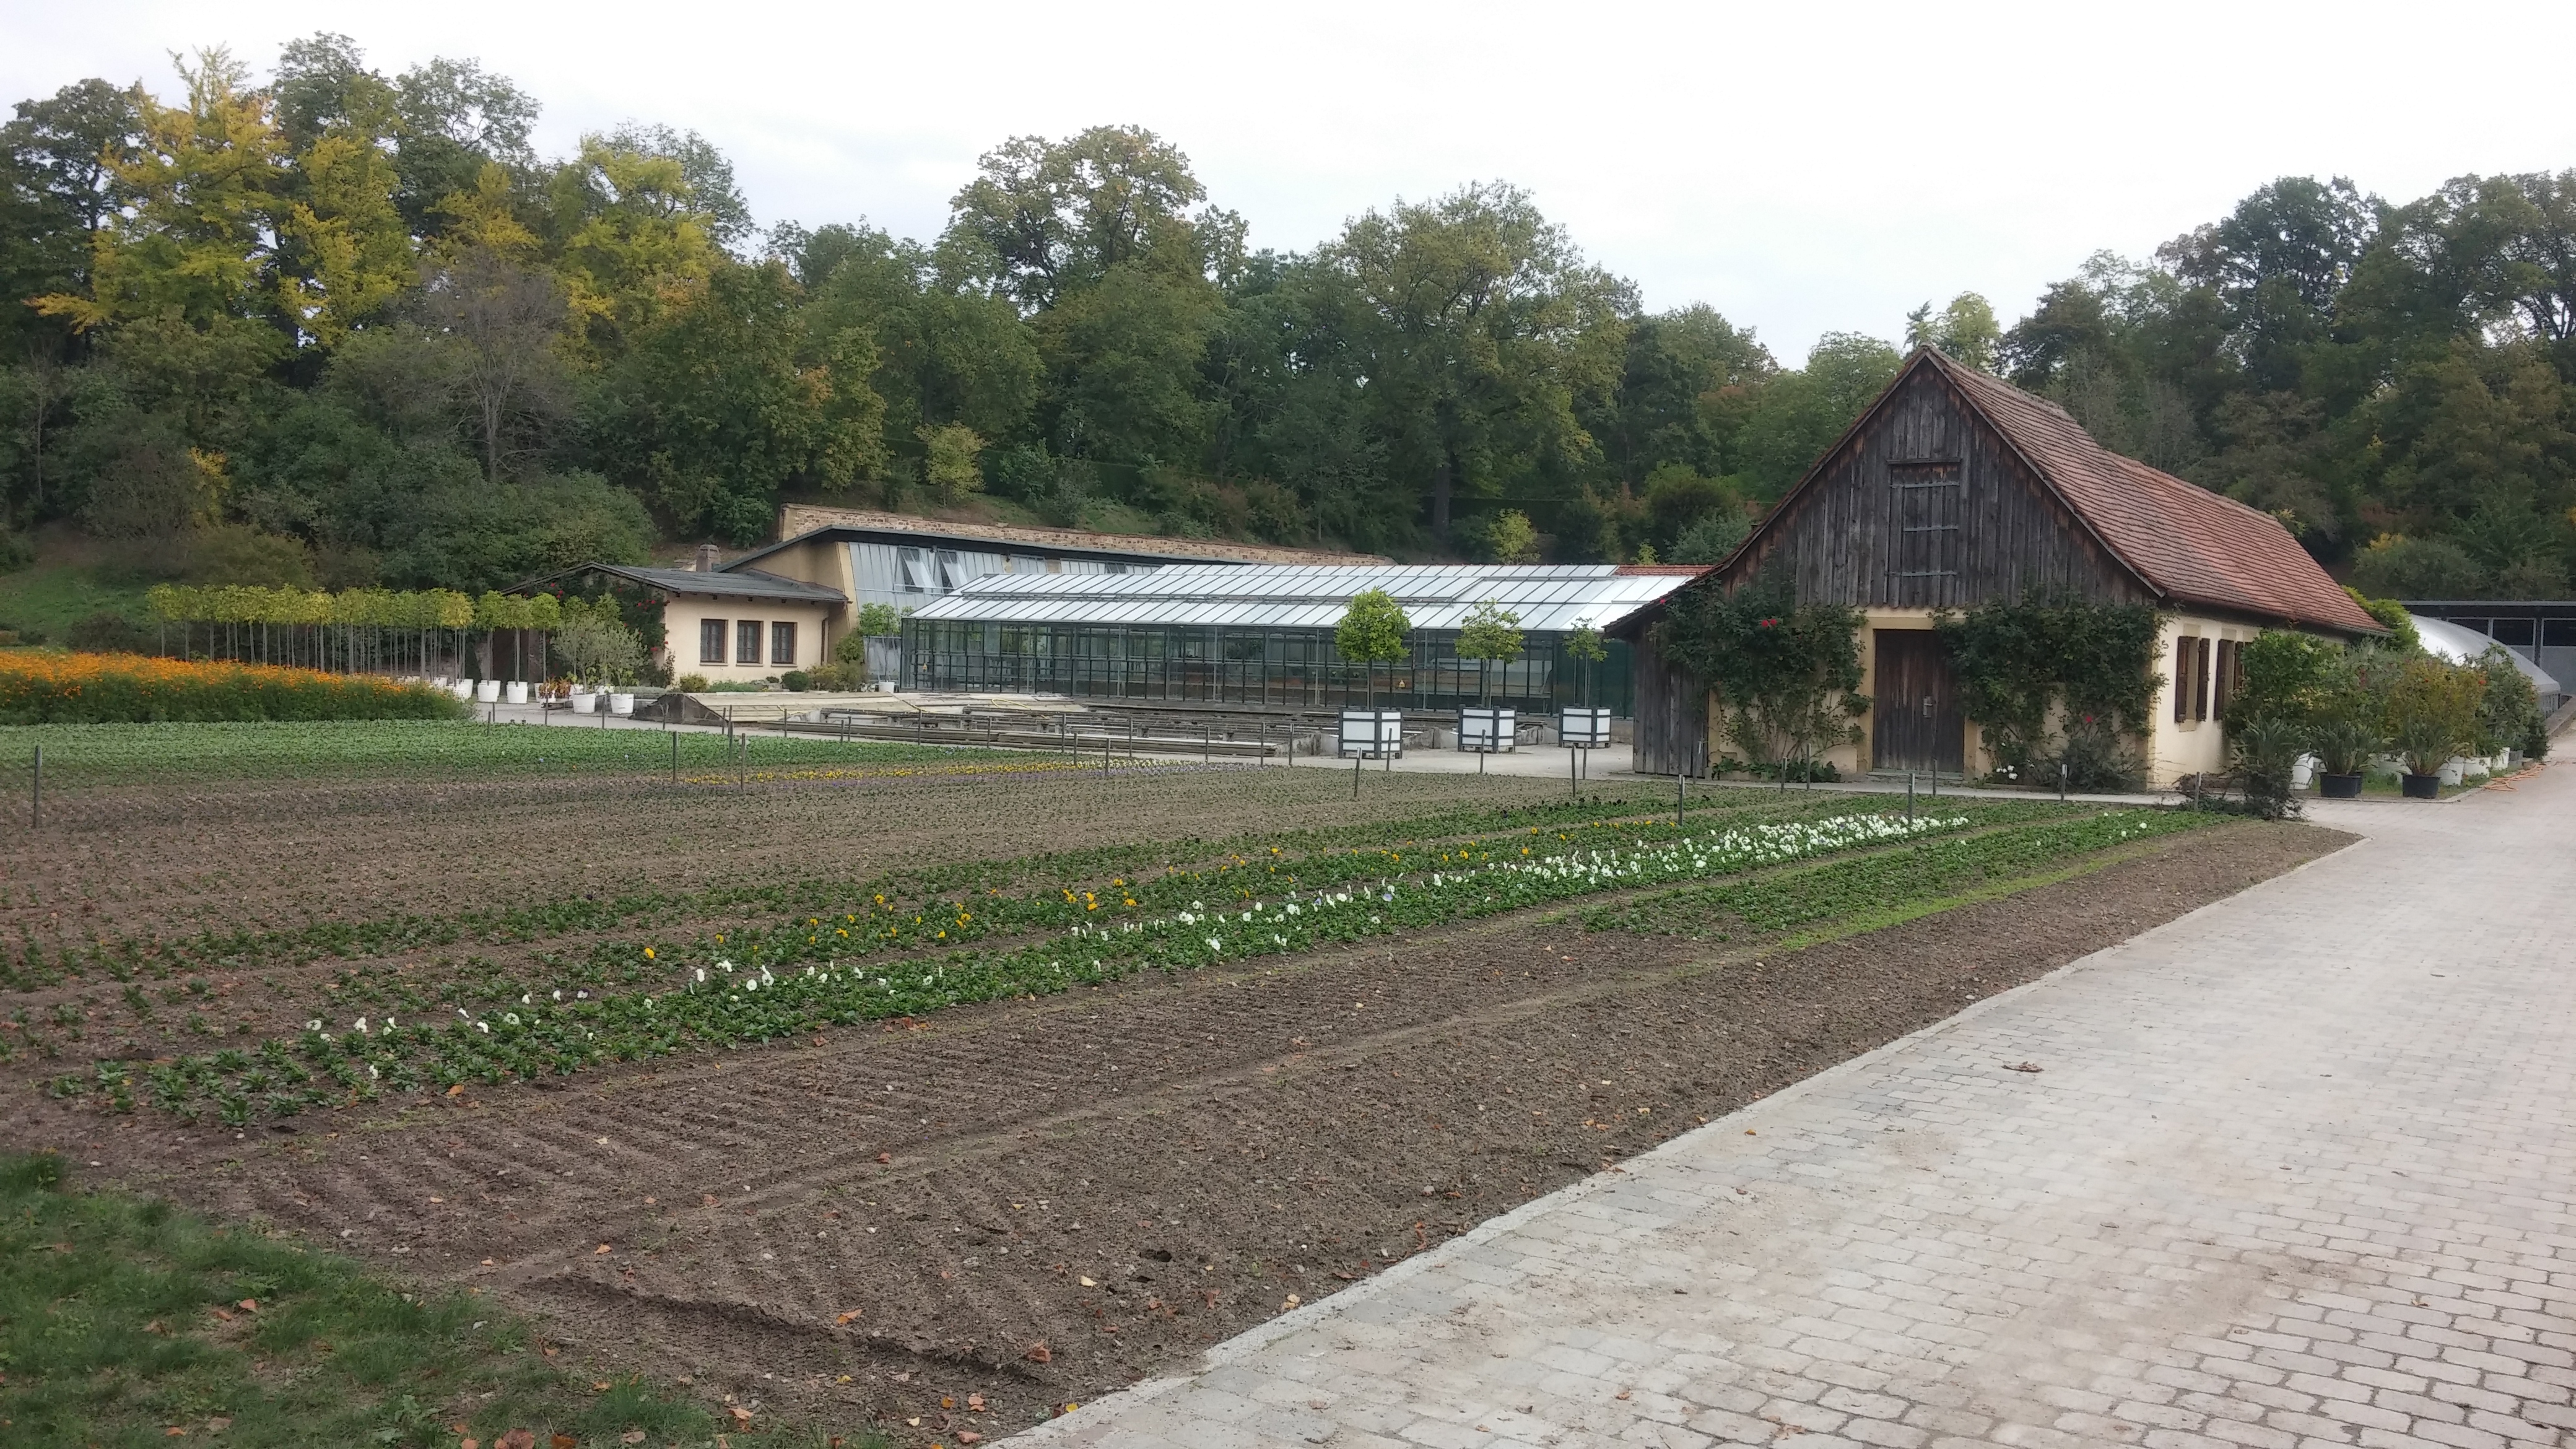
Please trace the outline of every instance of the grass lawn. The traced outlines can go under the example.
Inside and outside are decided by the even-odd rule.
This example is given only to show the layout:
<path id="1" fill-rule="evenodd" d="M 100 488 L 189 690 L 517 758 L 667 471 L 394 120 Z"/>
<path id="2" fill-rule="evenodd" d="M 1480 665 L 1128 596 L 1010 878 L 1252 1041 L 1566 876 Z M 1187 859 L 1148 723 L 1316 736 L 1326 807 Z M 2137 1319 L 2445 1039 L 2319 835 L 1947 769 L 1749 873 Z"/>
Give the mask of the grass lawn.
<path id="1" fill-rule="evenodd" d="M 577 724 L 567 721 L 547 726 L 436 721 L 353 721 L 0 726 L 0 771 L 22 773 L 38 744 L 44 748 L 49 789 L 173 780 L 431 774 L 528 775 L 668 773 L 675 758 L 684 777 L 728 773 L 735 767 L 725 739 L 716 733 L 651 731 Z M 1062 757 L 882 742 L 748 735 L 749 765 L 755 772 L 795 766 L 892 767 L 969 767 L 979 762 L 1027 766 Z"/>
<path id="2" fill-rule="evenodd" d="M 84 563 L 48 560 L 0 576 L 0 629 L 18 633 L 25 642 L 60 642 L 73 623 L 99 612 L 117 613 L 140 623 L 148 618 L 144 598 L 148 582 L 125 571 Z"/>
<path id="3" fill-rule="evenodd" d="M 43 1154 L 0 1157 L 0 1252 L 12 1266 L 0 1281 L 0 1443 L 135 1446 L 206 1437 L 226 1446 L 429 1446 L 471 1438 L 490 1445 L 523 1428 L 537 1445 L 711 1445 L 720 1426 L 734 1445 L 823 1444 L 822 1435 L 786 1425 L 719 1426 L 707 1410 L 640 1380 L 591 1380 L 572 1371 L 516 1317 L 496 1309 L 471 1289 L 413 1293 L 370 1276 L 356 1265 L 241 1226 L 219 1226 L 153 1199 L 65 1188 L 61 1158 Z M 844 1445 L 882 1443 L 856 1435 Z"/>

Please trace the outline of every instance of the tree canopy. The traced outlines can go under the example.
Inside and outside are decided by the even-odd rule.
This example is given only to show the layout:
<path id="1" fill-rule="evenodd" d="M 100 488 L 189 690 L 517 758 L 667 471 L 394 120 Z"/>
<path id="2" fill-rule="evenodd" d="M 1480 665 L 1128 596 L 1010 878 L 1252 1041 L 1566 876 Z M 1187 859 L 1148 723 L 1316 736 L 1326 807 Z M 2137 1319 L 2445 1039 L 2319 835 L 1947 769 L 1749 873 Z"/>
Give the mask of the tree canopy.
<path id="1" fill-rule="evenodd" d="M 760 226 L 726 156 L 699 134 L 642 121 L 584 137 L 563 157 L 535 151 L 536 98 L 468 59 L 379 70 L 344 36 L 290 42 L 264 77 L 220 49 L 185 59 L 166 88 L 83 80 L 17 105 L 0 147 L 0 531 L 64 525 L 130 538 L 243 530 L 323 584 L 483 590 L 586 554 L 633 559 L 659 539 L 758 540 L 787 499 L 838 500 L 996 519 L 1513 561 L 1720 558 L 1895 372 L 1899 348 L 1875 336 L 1827 335 L 1793 365 L 1706 305 L 1652 313 L 1522 190 L 1495 180 L 1366 210 L 1305 251 L 1259 249 L 1174 141 L 1130 125 L 1003 139 L 963 178 L 937 237 L 901 239 L 858 219 Z M 2314 553 L 2376 595 L 2563 594 L 2576 550 L 2576 173 L 2462 178 L 2401 206 L 2338 179 L 2283 178 L 2139 262 L 2099 255 L 2009 326 L 1974 292 L 1916 310 L 1900 334 L 2047 394 L 2112 446 L 2280 515 Z"/>

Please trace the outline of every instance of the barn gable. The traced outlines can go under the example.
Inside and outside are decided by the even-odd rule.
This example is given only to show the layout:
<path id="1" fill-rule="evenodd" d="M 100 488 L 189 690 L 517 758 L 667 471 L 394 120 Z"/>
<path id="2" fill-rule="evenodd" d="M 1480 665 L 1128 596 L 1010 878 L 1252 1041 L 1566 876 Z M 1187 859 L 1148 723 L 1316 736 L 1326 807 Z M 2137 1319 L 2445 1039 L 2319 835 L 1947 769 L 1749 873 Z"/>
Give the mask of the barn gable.
<path id="1" fill-rule="evenodd" d="M 2115 602 L 2150 602 L 2156 592 L 2099 538 L 1965 392 L 1935 352 L 1919 351 L 1884 394 L 1783 500 L 1718 572 L 1727 588 L 1759 574 L 1786 573 L 1800 599 L 1879 608 L 1964 608 L 1988 599 L 2039 592 Z"/>

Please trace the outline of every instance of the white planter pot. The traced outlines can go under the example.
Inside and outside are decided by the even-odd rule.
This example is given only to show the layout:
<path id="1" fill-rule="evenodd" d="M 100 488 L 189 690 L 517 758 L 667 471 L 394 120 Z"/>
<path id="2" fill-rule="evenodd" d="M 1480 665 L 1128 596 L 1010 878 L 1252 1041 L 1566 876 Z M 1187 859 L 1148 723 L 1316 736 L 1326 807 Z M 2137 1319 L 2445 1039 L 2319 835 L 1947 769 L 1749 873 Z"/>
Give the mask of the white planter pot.
<path id="1" fill-rule="evenodd" d="M 631 692 L 610 693 L 605 696 L 609 714 L 616 716 L 633 716 L 637 697 Z"/>
<path id="2" fill-rule="evenodd" d="M 567 694 L 567 703 L 571 712 L 579 714 L 592 712 L 597 696 L 586 690 L 574 689 Z"/>
<path id="3" fill-rule="evenodd" d="M 2305 790 L 2309 788 L 2317 766 L 2317 758 L 2312 755 L 2302 755 L 2295 761 L 2292 772 L 2291 787 L 2295 790 Z"/>
<path id="4" fill-rule="evenodd" d="M 502 682 L 497 680 L 482 680 L 475 682 L 473 698 L 479 703 L 494 703 L 500 701 Z"/>
<path id="5" fill-rule="evenodd" d="M 471 680 L 459 679 L 445 683 L 443 687 L 459 700 L 469 700 L 473 697 L 474 687 Z"/>
<path id="6" fill-rule="evenodd" d="M 2440 782 L 2446 786 L 2456 786 L 2462 784 L 2467 772 L 2467 763 L 2463 758 L 2455 756 L 2445 763 L 2439 773 Z"/>
<path id="7" fill-rule="evenodd" d="M 525 681 L 511 681 L 506 684 L 503 702 L 515 705 L 523 705 L 529 702 L 530 688 Z"/>
<path id="8" fill-rule="evenodd" d="M 1509 752 L 1515 748 L 1517 732 L 1516 711 L 1510 708 L 1477 706 L 1459 710 L 1458 748 L 1479 753 Z"/>

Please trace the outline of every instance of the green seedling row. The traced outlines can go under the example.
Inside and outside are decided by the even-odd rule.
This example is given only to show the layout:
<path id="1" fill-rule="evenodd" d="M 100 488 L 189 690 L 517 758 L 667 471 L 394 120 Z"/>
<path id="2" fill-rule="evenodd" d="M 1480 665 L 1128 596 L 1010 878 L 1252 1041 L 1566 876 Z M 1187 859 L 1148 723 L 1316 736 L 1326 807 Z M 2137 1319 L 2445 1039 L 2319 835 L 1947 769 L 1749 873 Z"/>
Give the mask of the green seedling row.
<path id="1" fill-rule="evenodd" d="M 576 1072 L 602 1063 L 763 1042 L 828 1027 L 919 1014 L 967 1002 L 1042 995 L 1155 970 L 1176 971 L 1295 952 L 1602 894 L 1732 874 L 1969 828 L 1965 813 L 1923 818 L 1858 812 L 1801 820 L 1703 823 L 1666 836 L 1635 823 L 1615 839 L 1529 836 L 1412 863 L 1358 856 L 1376 876 L 1188 905 L 1152 917 L 1077 926 L 1045 939 L 880 963 L 836 959 L 804 965 L 719 956 L 665 991 L 526 993 L 520 1002 L 439 1021 L 376 1017 L 311 1022 L 302 1034 L 161 1063 L 98 1062 L 91 1074 L 55 1078 L 58 1094 L 96 1093 L 110 1111 L 132 1110 L 138 1100 L 183 1116 L 210 1114 L 230 1123 L 407 1092 Z M 1563 847 L 1545 851 L 1518 842 L 1534 840 Z"/>

